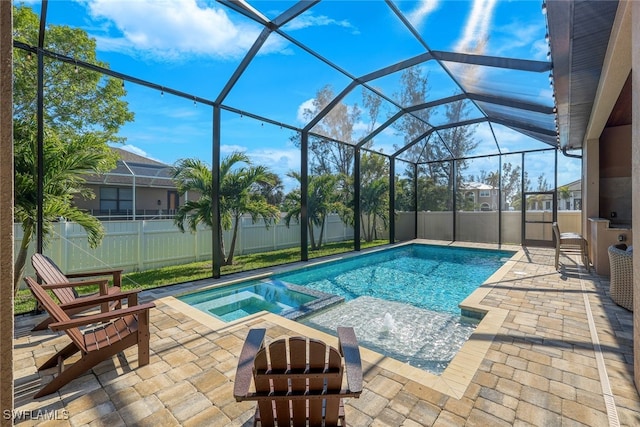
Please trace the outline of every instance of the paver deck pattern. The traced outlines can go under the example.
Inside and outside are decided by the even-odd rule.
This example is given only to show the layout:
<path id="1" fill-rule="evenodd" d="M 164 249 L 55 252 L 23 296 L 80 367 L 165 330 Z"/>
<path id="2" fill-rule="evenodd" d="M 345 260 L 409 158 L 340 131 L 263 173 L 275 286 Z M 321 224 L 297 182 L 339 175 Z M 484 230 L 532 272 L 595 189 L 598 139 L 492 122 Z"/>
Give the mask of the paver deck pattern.
<path id="1" fill-rule="evenodd" d="M 347 400 L 346 413 L 349 426 L 374 426 L 579 426 L 640 425 L 640 399 L 633 384 L 632 313 L 614 304 L 608 296 L 608 279 L 587 272 L 572 259 L 562 258 L 563 267 L 559 274 L 553 267 L 553 250 L 529 248 L 499 282 L 490 284 L 482 299 L 483 305 L 508 311 L 496 334 L 475 333 L 470 340 L 491 342 L 478 368 L 465 373 L 471 380 L 457 398 L 427 386 L 401 371 L 385 368 L 386 364 L 363 361 L 365 388 L 360 398 Z M 237 403 L 232 395 L 236 363 L 245 337 L 250 327 L 265 327 L 269 338 L 296 334 L 274 315 L 253 317 L 247 322 L 221 327 L 212 327 L 186 314 L 161 298 L 165 292 L 185 291 L 188 286 L 144 292 L 143 300 L 155 300 L 157 306 L 151 313 L 151 362 L 138 369 L 136 348 L 104 362 L 52 395 L 34 400 L 33 395 L 54 373 L 55 369 L 38 373 L 36 367 L 69 342 L 67 336 L 46 331 L 29 332 L 39 316 L 17 317 L 14 343 L 15 359 L 15 400 L 18 425 L 103 426 L 251 426 L 254 402 Z M 604 358 L 605 382 L 609 382 L 612 396 L 603 393 L 602 370 L 596 361 L 599 348 Z M 599 346 L 594 346 L 589 324 L 588 311 L 592 312 Z M 53 413 L 58 420 L 42 420 Z M 609 397 L 614 401 L 613 408 L 606 406 Z"/>

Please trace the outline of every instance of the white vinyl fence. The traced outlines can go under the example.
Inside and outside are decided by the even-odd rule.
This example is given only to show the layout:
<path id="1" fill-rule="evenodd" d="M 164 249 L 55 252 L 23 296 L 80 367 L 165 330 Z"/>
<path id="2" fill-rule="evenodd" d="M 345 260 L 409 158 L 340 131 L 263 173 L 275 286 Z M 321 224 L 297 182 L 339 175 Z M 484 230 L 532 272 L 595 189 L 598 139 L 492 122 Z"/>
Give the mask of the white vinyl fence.
<path id="1" fill-rule="evenodd" d="M 172 265 L 184 264 L 197 261 L 212 260 L 212 231 L 205 227 L 199 227 L 195 233 L 188 231 L 181 233 L 170 218 L 164 220 L 107 221 L 102 223 L 105 229 L 105 235 L 100 246 L 95 249 L 89 248 L 86 233 L 81 226 L 72 222 L 61 222 L 54 224 L 54 234 L 45 248 L 44 253 L 53 259 L 64 272 L 71 273 L 107 268 L 122 268 L 125 272 L 142 271 Z M 288 228 L 283 221 L 266 228 L 263 221 L 253 223 L 250 216 L 241 218 L 234 255 L 263 252 L 300 246 L 300 225 L 293 220 Z M 337 214 L 328 216 L 322 242 L 335 242 L 353 239 L 353 228 L 345 225 Z M 19 250 L 23 234 L 20 224 L 15 224 L 15 253 Z M 227 252 L 231 242 L 231 231 L 225 231 L 223 235 Z M 33 271 L 28 260 L 25 275 L 33 275 Z M 35 243 L 31 242 L 29 258 L 35 249 Z M 314 232 L 317 239 L 321 230 L 317 229 Z"/>
<path id="2" fill-rule="evenodd" d="M 101 245 L 95 249 L 89 249 L 85 231 L 77 223 L 61 222 L 55 224 L 55 232 L 45 249 L 45 253 L 55 261 L 63 271 L 70 273 L 107 268 L 122 268 L 125 272 L 142 271 L 172 265 L 176 265 L 199 261 L 212 260 L 212 245 L 211 230 L 200 226 L 196 232 L 180 232 L 170 219 L 158 220 L 103 221 L 106 233 Z M 287 228 L 283 220 L 267 229 L 262 221 L 253 223 L 250 216 L 242 217 L 236 244 L 235 255 L 263 252 L 300 246 L 300 225 L 293 221 Z M 497 242 L 498 212 L 459 212 L 457 219 L 457 240 L 489 243 Z M 453 240 L 452 212 L 418 212 L 418 238 L 442 240 Z M 322 242 L 337 242 L 353 239 L 353 228 L 342 222 L 338 214 L 328 216 Z M 519 212 L 503 212 L 502 223 L 502 243 L 520 244 L 521 216 Z M 414 213 L 401 211 L 396 218 L 396 240 L 408 240 L 414 237 Z M 580 211 L 560 211 L 557 215 L 561 231 L 580 232 Z M 15 250 L 17 254 L 22 238 L 22 229 L 19 223 L 15 225 Z M 225 249 L 229 249 L 232 231 L 224 231 Z M 24 274 L 34 275 L 29 260 Z M 378 236 L 384 239 L 388 238 L 388 229 Z M 543 235 L 530 238 L 551 239 Z M 319 228 L 314 231 L 317 240 L 319 234 Z M 35 244 L 31 243 L 30 250 L 34 251 Z M 540 212 L 546 218 L 550 213 Z"/>

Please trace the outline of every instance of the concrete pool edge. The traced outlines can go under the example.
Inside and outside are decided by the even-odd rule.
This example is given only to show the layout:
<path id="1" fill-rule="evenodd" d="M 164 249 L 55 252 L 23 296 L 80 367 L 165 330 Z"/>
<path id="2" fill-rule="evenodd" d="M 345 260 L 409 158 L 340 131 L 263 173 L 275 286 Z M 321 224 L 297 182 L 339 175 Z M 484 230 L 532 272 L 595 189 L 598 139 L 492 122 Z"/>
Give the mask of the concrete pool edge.
<path id="1" fill-rule="evenodd" d="M 463 396 L 508 314 L 507 310 L 489 306 L 483 306 L 482 301 L 524 255 L 522 248 L 515 246 L 506 246 L 469 244 L 464 242 L 445 242 L 419 239 L 391 246 L 395 247 L 412 243 L 484 249 L 499 249 L 517 252 L 459 305 L 462 310 L 468 310 L 483 315 L 477 327 L 469 339 L 461 348 L 441 375 L 436 375 L 360 346 L 361 355 L 364 362 L 369 363 L 411 380 L 421 386 L 430 388 L 457 399 Z M 295 333 L 324 341 L 332 345 L 337 345 L 337 338 L 333 336 L 297 322 L 268 312 L 261 312 L 233 322 L 225 323 L 169 295 L 158 300 L 216 331 L 229 331 L 252 324 L 258 320 L 263 320 L 283 327 Z M 264 277 L 271 273 L 263 273 L 250 277 L 226 281 L 206 288 L 224 286 L 241 281 Z M 183 294 L 188 292 L 178 292 Z"/>

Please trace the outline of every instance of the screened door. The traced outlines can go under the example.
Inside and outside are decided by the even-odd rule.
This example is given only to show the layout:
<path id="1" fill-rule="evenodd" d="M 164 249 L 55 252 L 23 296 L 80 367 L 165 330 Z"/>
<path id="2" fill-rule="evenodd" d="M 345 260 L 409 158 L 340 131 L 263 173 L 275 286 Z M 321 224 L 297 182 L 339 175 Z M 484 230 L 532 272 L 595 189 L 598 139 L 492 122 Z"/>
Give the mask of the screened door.
<path id="1" fill-rule="evenodd" d="M 522 228 L 523 232 L 522 241 L 525 246 L 554 246 L 552 224 L 556 215 L 555 195 L 554 191 L 539 191 L 537 192 L 528 192 L 524 193 L 523 215 L 522 213 L 523 223 Z"/>

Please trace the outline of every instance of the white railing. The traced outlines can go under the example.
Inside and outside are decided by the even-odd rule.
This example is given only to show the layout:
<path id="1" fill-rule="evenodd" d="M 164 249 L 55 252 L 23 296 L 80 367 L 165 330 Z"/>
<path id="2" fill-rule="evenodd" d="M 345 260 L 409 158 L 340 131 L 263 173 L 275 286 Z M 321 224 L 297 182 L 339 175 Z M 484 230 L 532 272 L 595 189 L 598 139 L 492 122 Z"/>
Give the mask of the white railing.
<path id="1" fill-rule="evenodd" d="M 106 233 L 101 245 L 94 249 L 89 248 L 84 230 L 77 223 L 61 222 L 54 224 L 54 234 L 45 249 L 45 253 L 49 256 L 66 272 L 78 272 L 104 268 L 123 268 L 126 272 L 141 271 L 168 266 L 212 259 L 212 243 L 211 230 L 200 226 L 196 232 L 180 232 L 170 219 L 161 220 L 111 221 L 103 222 Z M 267 229 L 262 221 L 254 223 L 249 216 L 241 218 L 236 245 L 235 255 L 263 252 L 300 246 L 300 225 L 294 222 L 287 228 L 283 220 Z M 490 243 L 497 242 L 498 212 L 457 212 L 457 240 Z M 418 212 L 418 238 L 445 240 L 452 240 L 452 212 Z M 353 228 L 342 222 L 338 215 L 329 215 L 322 242 L 335 242 L 353 239 Z M 502 212 L 502 243 L 520 244 L 521 234 L 521 216 L 519 212 Z M 413 238 L 414 216 L 413 212 L 400 212 L 396 218 L 396 239 L 408 240 Z M 558 220 L 561 231 L 580 232 L 581 211 L 558 211 Z M 15 230 L 15 250 L 17 254 L 22 237 L 22 228 L 16 223 Z M 549 230 L 541 229 L 540 234 L 528 238 L 550 240 Z M 230 244 L 231 232 L 223 232 L 227 251 Z M 550 212 L 534 213 L 545 219 L 550 218 Z M 33 275 L 33 271 L 28 261 L 25 274 Z M 388 239 L 388 231 L 384 231 L 379 237 Z M 315 230 L 315 237 L 319 237 L 319 230 Z M 31 244 L 29 249 L 34 250 L 35 245 Z"/>

